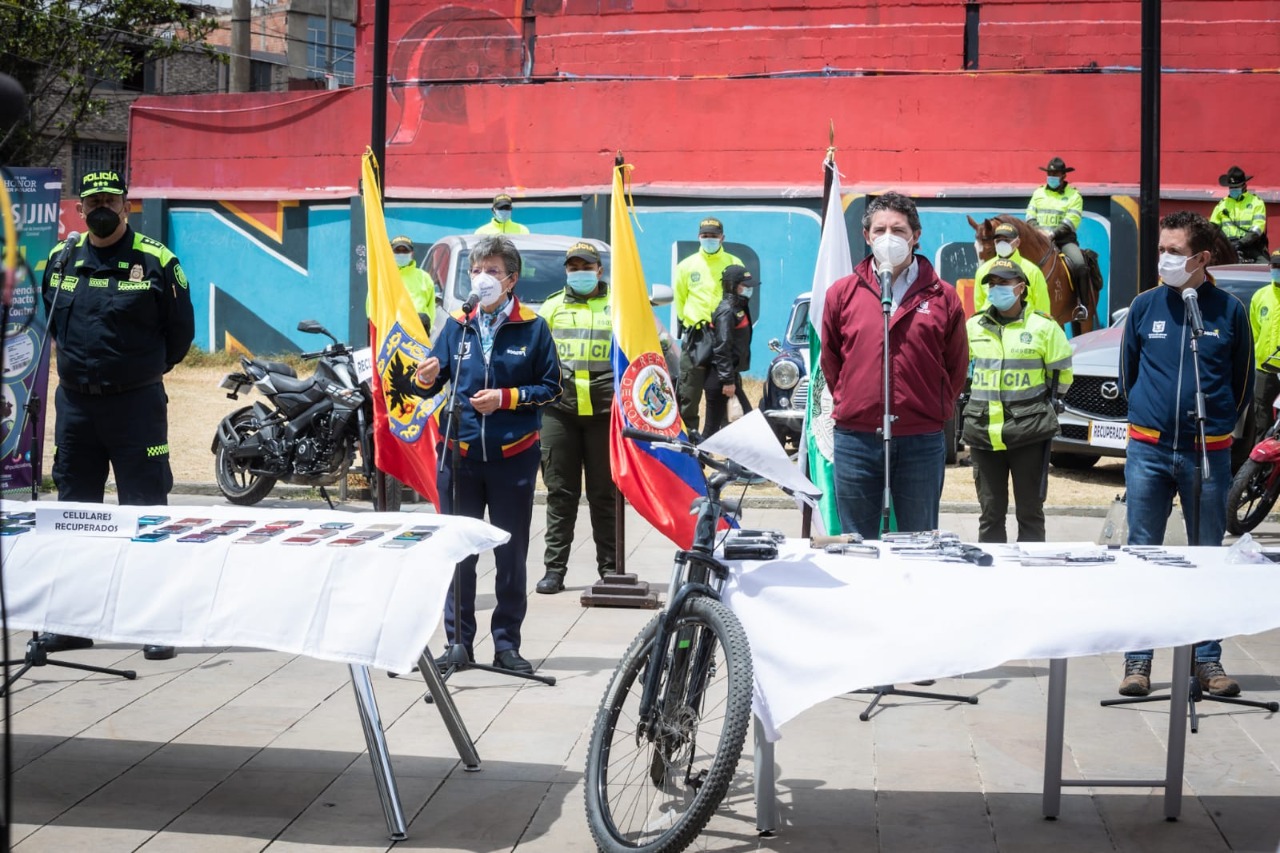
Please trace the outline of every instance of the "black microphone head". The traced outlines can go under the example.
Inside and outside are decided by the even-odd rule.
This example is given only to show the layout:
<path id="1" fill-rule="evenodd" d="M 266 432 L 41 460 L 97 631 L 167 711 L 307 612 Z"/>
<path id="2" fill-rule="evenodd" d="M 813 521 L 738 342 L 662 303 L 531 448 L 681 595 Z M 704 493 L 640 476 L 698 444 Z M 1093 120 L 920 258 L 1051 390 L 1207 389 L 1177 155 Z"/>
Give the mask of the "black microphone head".
<path id="1" fill-rule="evenodd" d="M 480 300 L 479 294 L 472 292 L 467 298 L 463 304 L 462 309 L 463 314 L 467 315 L 474 311 Z"/>
<path id="2" fill-rule="evenodd" d="M 80 232 L 73 230 L 67 234 L 64 242 L 68 246 L 75 245 L 79 240 L 81 236 Z"/>
<path id="3" fill-rule="evenodd" d="M 27 96 L 22 87 L 12 76 L 0 73 L 0 130 L 5 130 L 24 119 L 28 112 Z"/>

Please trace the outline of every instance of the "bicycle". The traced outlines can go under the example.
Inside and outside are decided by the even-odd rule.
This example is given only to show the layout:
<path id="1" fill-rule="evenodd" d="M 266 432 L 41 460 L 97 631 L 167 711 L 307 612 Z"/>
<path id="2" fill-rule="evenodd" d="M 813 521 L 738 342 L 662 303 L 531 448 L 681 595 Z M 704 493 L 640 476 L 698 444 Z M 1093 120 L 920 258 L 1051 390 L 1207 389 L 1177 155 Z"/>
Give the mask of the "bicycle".
<path id="1" fill-rule="evenodd" d="M 719 460 L 690 443 L 628 428 L 623 437 L 663 445 L 690 455 L 715 472 L 706 479 L 706 498 L 700 499 L 692 548 L 676 552 L 667 606 L 633 640 L 611 678 L 593 728 L 587 757 L 585 802 L 590 831 L 601 851 L 640 851 L 644 853 L 676 853 L 685 849 L 701 833 L 726 795 L 742 752 L 751 715 L 752 665 L 748 639 L 736 616 L 719 599 L 729 568 L 713 555 L 721 520 L 738 515 L 736 506 L 721 501 L 722 488 L 753 473 L 730 460 Z"/>

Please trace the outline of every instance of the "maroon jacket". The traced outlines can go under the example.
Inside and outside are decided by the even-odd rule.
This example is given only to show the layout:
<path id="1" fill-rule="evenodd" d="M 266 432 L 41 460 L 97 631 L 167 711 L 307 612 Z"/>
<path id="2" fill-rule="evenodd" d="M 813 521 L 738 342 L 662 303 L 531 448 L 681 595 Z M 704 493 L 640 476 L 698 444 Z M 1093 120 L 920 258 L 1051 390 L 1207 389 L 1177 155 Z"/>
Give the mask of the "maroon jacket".
<path id="1" fill-rule="evenodd" d="M 897 416 L 892 426 L 894 435 L 917 435 L 940 431 L 949 418 L 966 379 L 969 357 L 964 311 L 956 289 L 938 277 L 932 265 L 917 254 L 918 276 L 890 321 L 892 413 Z M 821 367 L 834 399 L 833 419 L 838 427 L 859 432 L 875 432 L 883 423 L 883 317 L 880 295 L 870 256 L 857 266 L 852 274 L 835 282 L 826 294 L 822 331 Z"/>

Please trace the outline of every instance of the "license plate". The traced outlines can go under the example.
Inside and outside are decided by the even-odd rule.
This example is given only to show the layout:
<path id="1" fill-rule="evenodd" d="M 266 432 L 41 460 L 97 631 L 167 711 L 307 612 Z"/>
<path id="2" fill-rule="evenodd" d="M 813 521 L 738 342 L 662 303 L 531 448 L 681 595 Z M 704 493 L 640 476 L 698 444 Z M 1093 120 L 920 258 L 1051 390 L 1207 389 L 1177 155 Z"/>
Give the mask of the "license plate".
<path id="1" fill-rule="evenodd" d="M 1128 424 L 1124 422 L 1100 421 L 1090 421 L 1088 439 L 1090 445 L 1094 446 L 1118 449 L 1126 449 L 1128 440 Z"/>

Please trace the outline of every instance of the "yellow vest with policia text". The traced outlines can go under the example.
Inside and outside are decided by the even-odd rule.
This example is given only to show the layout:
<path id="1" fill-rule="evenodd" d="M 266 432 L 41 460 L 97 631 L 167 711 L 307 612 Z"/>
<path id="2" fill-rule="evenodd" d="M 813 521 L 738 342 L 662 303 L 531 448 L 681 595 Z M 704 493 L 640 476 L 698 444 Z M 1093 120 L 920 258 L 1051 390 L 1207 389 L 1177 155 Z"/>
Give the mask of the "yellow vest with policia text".
<path id="1" fill-rule="evenodd" d="M 998 451 L 1051 439 L 1058 431 L 1057 417 L 1048 395 L 1048 385 L 1054 371 L 1058 374 L 1056 393 L 1061 397 L 1072 382 L 1071 350 L 1063 330 L 1051 318 L 1024 309 L 1023 316 L 1002 326 L 995 318 L 994 308 L 968 319 L 967 327 L 972 363 L 971 396 L 964 413 L 963 439 L 973 447 Z"/>
<path id="2" fill-rule="evenodd" d="M 1218 202 L 1211 214 L 1209 221 L 1220 226 L 1224 236 L 1230 239 L 1241 239 L 1252 231 L 1256 231 L 1261 234 L 1266 232 L 1266 213 L 1265 204 L 1257 195 L 1246 191 L 1238 200 L 1226 196 Z"/>
<path id="3" fill-rule="evenodd" d="M 564 290 L 551 296 L 541 307 L 540 313 L 550 328 L 560 360 L 562 377 L 562 393 L 555 404 L 559 409 L 582 416 L 609 415 L 614 388 L 611 350 L 613 329 L 607 284 L 602 284 L 600 295 L 584 299 Z"/>
<path id="4" fill-rule="evenodd" d="M 1254 342 L 1255 365 L 1257 369 L 1269 373 L 1280 373 L 1280 285 L 1270 284 L 1264 285 L 1256 291 L 1250 302 L 1249 311 L 1249 319 Z"/>

